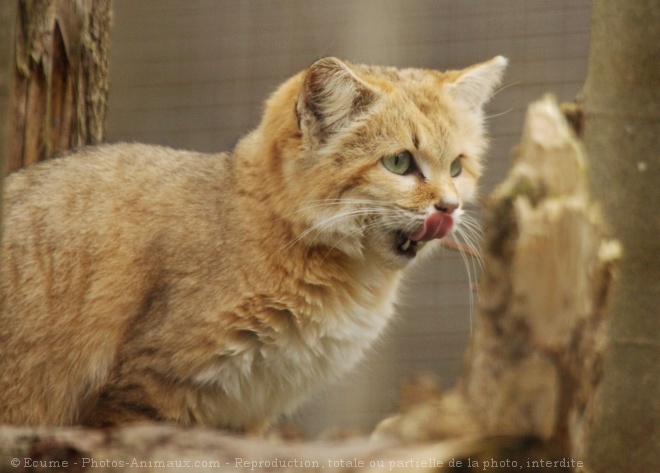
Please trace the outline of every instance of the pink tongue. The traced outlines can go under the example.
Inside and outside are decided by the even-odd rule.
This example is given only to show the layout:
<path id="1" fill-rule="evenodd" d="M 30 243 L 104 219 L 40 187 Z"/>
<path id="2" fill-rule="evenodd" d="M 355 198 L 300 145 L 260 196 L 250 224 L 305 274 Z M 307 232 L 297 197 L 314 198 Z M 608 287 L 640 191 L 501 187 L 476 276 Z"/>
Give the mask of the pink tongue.
<path id="1" fill-rule="evenodd" d="M 410 240 L 417 241 L 429 241 L 438 238 L 443 238 L 450 232 L 453 226 L 453 220 L 450 214 L 438 211 L 428 216 L 424 222 L 422 229 L 414 233 L 406 235 Z"/>

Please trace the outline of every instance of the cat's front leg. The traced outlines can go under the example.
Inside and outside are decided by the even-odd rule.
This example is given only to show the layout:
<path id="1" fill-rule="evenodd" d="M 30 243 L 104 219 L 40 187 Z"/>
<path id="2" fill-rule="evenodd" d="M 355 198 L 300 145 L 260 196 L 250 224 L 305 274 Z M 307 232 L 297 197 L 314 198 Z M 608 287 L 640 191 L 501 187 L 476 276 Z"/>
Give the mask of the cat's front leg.
<path id="1" fill-rule="evenodd" d="M 82 420 L 83 425 L 98 428 L 114 427 L 129 424 L 149 422 L 161 422 L 167 420 L 165 414 L 160 407 L 148 393 L 146 386 L 140 382 L 107 383 L 100 391 L 98 395 L 90 405 L 88 412 Z"/>

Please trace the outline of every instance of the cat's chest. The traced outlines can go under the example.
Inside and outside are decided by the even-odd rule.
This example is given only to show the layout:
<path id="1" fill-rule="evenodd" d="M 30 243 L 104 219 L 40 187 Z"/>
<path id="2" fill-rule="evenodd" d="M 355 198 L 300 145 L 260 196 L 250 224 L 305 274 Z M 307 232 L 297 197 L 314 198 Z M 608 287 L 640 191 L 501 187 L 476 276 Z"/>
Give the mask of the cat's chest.
<path id="1" fill-rule="evenodd" d="M 393 314 L 394 291 L 379 291 L 359 300 L 339 301 L 330 301 L 311 315 L 312 322 L 294 331 L 272 347 L 274 352 L 293 362 L 298 360 L 302 368 L 306 361 L 316 365 L 313 369 L 325 368 L 325 375 L 337 374 L 352 367 L 359 359 L 364 351 L 382 332 Z"/>
<path id="2" fill-rule="evenodd" d="M 206 382 L 227 384 L 228 371 L 233 371 L 237 376 L 257 378 L 261 376 L 284 376 L 295 384 L 304 385 L 316 376 L 327 378 L 351 368 L 357 362 L 364 351 L 382 332 L 393 314 L 394 287 L 389 290 L 374 291 L 364 297 L 353 299 L 329 298 L 316 306 L 312 313 L 294 313 L 295 309 L 280 311 L 289 313 L 296 322 L 283 329 L 265 331 L 257 334 L 252 343 L 243 343 L 226 347 L 230 354 L 201 372 L 197 378 Z"/>
<path id="3" fill-rule="evenodd" d="M 293 363 L 298 361 L 303 371 L 306 363 L 315 365 L 312 370 L 325 369 L 324 376 L 337 374 L 352 367 L 369 345 L 380 335 L 392 316 L 398 281 L 396 276 L 387 277 L 381 276 L 361 285 L 339 287 L 318 297 L 316 304 L 301 317 L 302 322 L 284 336 L 282 340 L 265 349 L 271 349 L 283 359 L 288 359 Z"/>
<path id="4" fill-rule="evenodd" d="M 252 416 L 266 416 L 272 412 L 294 408 L 297 402 L 316 387 L 334 379 L 354 366 L 361 358 L 364 352 L 381 333 L 392 316 L 397 280 L 392 279 L 381 285 L 353 288 L 351 297 L 338 293 L 332 294 L 318 300 L 313 313 L 297 314 L 306 323 L 300 323 L 274 334 L 267 335 L 251 344 L 233 350 L 232 354 L 206 366 L 195 378 L 199 385 L 221 387 L 221 397 L 241 406 L 240 410 Z"/>

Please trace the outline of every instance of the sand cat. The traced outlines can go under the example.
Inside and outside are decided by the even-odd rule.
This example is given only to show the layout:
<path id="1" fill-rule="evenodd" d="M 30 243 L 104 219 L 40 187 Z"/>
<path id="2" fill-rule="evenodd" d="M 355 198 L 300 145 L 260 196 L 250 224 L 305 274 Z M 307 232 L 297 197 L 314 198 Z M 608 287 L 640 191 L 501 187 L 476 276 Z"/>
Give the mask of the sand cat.
<path id="1" fill-rule="evenodd" d="M 461 224 L 462 206 L 474 198 L 486 144 L 482 107 L 499 83 L 506 61 L 502 56 L 460 71 L 443 72 L 356 65 L 330 57 L 321 59 L 283 84 L 268 100 L 261 124 L 239 142 L 231 153 L 205 154 L 137 144 L 122 144 L 88 147 L 17 172 L 6 179 L 0 291 L 0 423 L 27 425 L 68 425 L 111 426 L 144 420 L 213 426 L 235 431 L 260 431 L 284 412 L 291 411 L 309 392 L 351 368 L 388 324 L 403 271 Z"/>

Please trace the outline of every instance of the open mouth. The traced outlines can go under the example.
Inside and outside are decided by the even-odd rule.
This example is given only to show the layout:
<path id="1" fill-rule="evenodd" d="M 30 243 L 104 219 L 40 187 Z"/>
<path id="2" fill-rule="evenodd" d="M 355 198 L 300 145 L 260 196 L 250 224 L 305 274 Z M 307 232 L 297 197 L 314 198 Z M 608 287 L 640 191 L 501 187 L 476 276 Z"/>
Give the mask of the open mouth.
<path id="1" fill-rule="evenodd" d="M 415 257 L 419 248 L 423 247 L 424 242 L 416 241 L 410 239 L 404 232 L 401 231 L 396 233 L 396 250 L 398 254 L 411 258 Z"/>
<path id="2" fill-rule="evenodd" d="M 439 211 L 431 214 L 425 219 L 420 229 L 416 231 L 407 233 L 403 231 L 396 232 L 396 241 L 395 246 L 398 254 L 411 258 L 415 257 L 420 248 L 427 242 L 435 239 L 439 239 L 443 238 L 450 233 L 453 227 L 453 218 L 449 214 Z"/>

